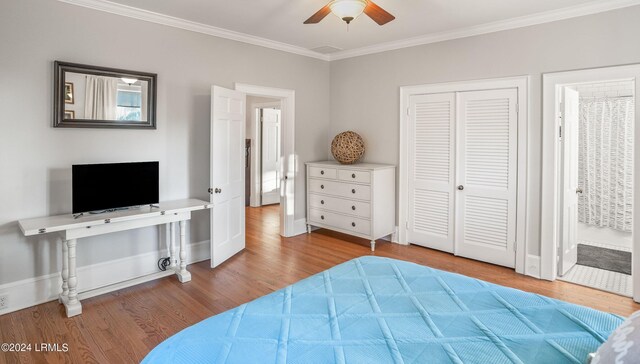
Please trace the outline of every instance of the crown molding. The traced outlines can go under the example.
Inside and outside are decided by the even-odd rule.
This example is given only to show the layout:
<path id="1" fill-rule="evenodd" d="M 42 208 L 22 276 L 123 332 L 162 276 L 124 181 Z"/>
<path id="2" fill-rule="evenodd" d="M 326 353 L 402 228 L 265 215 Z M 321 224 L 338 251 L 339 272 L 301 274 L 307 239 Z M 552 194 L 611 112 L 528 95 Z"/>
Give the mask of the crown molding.
<path id="1" fill-rule="evenodd" d="M 260 37 L 208 25 L 141 9 L 104 0 L 56 0 L 61 2 L 154 23 L 227 39 L 326 61 L 333 61 L 416 46 L 469 37 L 546 23 L 604 12 L 632 6 L 640 5 L 640 0 L 597 0 L 585 4 L 504 20 L 415 37 L 402 40 L 389 42 L 328 54 L 324 54 L 301 47 Z"/>
<path id="2" fill-rule="evenodd" d="M 57 0 L 61 2 L 84 7 L 96 10 L 158 24 L 209 35 L 263 47 L 327 61 L 330 61 L 328 56 L 305 48 L 243 33 L 212 26 L 175 17 L 104 0 Z"/>
<path id="3" fill-rule="evenodd" d="M 424 35 L 403 40 L 388 42 L 360 48 L 342 51 L 330 54 L 328 59 L 331 61 L 344 59 L 405 48 L 480 35 L 541 24 L 600 13 L 632 6 L 640 5 L 640 0 L 598 0 L 585 4 L 514 18 L 448 31 Z"/>

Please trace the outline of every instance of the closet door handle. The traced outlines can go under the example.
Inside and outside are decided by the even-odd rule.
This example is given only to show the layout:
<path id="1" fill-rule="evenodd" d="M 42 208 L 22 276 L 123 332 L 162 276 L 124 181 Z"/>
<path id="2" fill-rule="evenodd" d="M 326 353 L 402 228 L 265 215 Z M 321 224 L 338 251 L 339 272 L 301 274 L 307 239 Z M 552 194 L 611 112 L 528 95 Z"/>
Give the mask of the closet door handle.
<path id="1" fill-rule="evenodd" d="M 457 189 L 462 191 L 463 189 L 464 191 L 464 186 L 463 185 L 459 185 L 457 188 Z"/>
<path id="2" fill-rule="evenodd" d="M 584 191 L 580 188 L 577 188 L 576 191 L 577 194 L 582 194 L 583 192 Z"/>

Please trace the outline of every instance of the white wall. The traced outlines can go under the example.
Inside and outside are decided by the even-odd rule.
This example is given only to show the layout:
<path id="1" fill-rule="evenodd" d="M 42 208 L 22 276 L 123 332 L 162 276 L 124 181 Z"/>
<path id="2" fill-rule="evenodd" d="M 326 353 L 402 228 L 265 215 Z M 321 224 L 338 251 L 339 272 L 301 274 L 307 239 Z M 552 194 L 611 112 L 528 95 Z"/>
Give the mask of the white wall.
<path id="1" fill-rule="evenodd" d="M 58 238 L 51 234 L 26 239 L 19 230 L 16 220 L 71 212 L 70 168 L 72 164 L 148 160 L 160 160 L 160 199 L 167 200 L 191 197 L 208 199 L 209 176 L 210 90 L 212 83 L 232 89 L 237 82 L 296 90 L 296 147 L 300 171 L 305 161 L 326 159 L 329 112 L 329 66 L 327 62 L 109 14 L 50 0 L 1 0 L 0 8 L 0 127 L 0 284 L 58 272 L 61 261 Z M 53 60 L 158 73 L 158 130 L 61 129 L 52 127 Z M 156 228 L 114 234 L 80 241 L 78 248 L 78 264 L 82 266 L 154 251 L 158 248 Z M 197 212 L 189 227 L 190 242 L 209 240 L 209 216 L 207 212 Z M 300 174 L 296 184 L 296 218 L 304 217 L 305 193 L 304 174 Z"/>
<path id="2" fill-rule="evenodd" d="M 542 74 L 548 72 L 636 63 L 640 63 L 640 47 L 636 36 L 640 33 L 640 5 L 615 11 L 512 30 L 336 61 L 331 63 L 331 126 L 328 140 L 342 130 L 353 130 L 361 134 L 367 146 L 364 161 L 399 164 L 399 86 L 526 75 L 531 75 L 529 142 L 529 187 L 528 196 L 529 254 L 539 255 L 540 245 L 541 133 L 541 92 Z"/>

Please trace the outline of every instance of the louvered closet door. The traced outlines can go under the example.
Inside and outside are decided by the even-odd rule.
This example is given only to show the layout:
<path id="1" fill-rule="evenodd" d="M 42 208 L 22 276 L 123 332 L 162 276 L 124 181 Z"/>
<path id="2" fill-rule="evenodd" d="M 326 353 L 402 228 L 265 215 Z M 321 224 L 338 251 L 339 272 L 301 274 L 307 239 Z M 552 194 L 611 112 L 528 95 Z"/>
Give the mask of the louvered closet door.
<path id="1" fill-rule="evenodd" d="M 517 162 L 517 89 L 505 89 L 457 93 L 457 149 L 456 230 L 456 254 L 470 258 L 510 267 L 515 267 L 516 202 Z"/>
<path id="2" fill-rule="evenodd" d="M 455 93 L 412 96 L 410 100 L 409 137 L 409 213 L 408 242 L 453 253 L 454 218 L 453 214 L 454 200 L 454 185 Z"/>

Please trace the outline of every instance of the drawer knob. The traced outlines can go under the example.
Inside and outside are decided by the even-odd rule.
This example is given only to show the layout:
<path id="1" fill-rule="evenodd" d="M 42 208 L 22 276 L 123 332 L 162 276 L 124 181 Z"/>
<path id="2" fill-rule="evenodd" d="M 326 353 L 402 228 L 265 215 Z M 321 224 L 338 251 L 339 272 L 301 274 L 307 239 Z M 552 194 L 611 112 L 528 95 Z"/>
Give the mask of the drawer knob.
<path id="1" fill-rule="evenodd" d="M 321 170 L 320 173 L 322 175 L 326 174 L 325 173 L 324 170 Z"/>
<path id="2" fill-rule="evenodd" d="M 354 189 L 352 189 L 352 193 L 355 194 L 356 192 L 356 190 Z"/>
<path id="3" fill-rule="evenodd" d="M 324 215 L 321 215 L 321 219 L 324 220 L 325 219 Z"/>
<path id="4" fill-rule="evenodd" d="M 351 175 L 353 179 L 354 178 L 355 180 L 356 176 L 355 173 Z"/>
<path id="5" fill-rule="evenodd" d="M 352 206 L 352 210 L 354 210 L 355 212 L 356 208 L 355 206 L 354 206 Z"/>
<path id="6" fill-rule="evenodd" d="M 324 185 L 319 186 L 322 188 L 320 189 L 324 189 Z"/>
<path id="7" fill-rule="evenodd" d="M 324 200 L 321 200 L 321 204 L 325 204 Z"/>
<path id="8" fill-rule="evenodd" d="M 352 225 L 351 223 L 352 227 L 356 227 L 356 226 L 355 222 L 352 222 Z"/>

